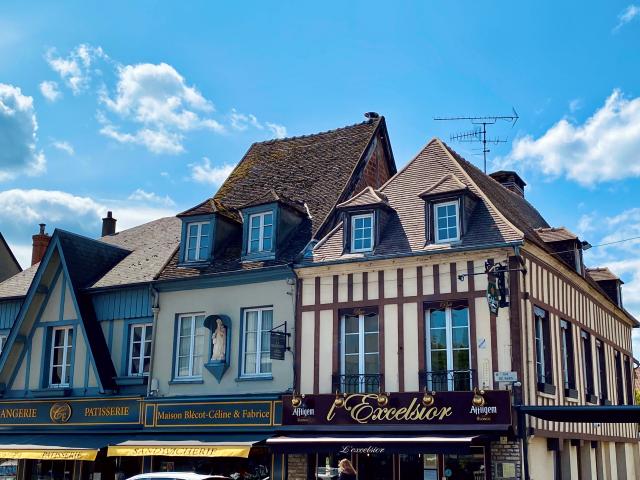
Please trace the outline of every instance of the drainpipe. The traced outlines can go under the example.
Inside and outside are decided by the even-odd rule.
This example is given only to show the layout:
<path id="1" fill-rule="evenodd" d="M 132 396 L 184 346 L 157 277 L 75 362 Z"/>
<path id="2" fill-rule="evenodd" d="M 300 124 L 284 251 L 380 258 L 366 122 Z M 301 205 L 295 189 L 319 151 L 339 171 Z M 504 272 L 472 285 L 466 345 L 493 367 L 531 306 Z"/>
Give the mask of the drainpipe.
<path id="1" fill-rule="evenodd" d="M 154 361 L 156 353 L 155 351 L 157 326 L 158 322 L 158 317 L 160 309 L 159 300 L 159 291 L 152 285 L 150 285 L 150 293 L 152 301 L 153 323 L 152 329 L 151 350 L 151 356 L 150 360 L 148 381 L 147 388 L 147 396 L 152 396 L 152 386 L 154 378 L 153 376 L 154 370 Z"/>

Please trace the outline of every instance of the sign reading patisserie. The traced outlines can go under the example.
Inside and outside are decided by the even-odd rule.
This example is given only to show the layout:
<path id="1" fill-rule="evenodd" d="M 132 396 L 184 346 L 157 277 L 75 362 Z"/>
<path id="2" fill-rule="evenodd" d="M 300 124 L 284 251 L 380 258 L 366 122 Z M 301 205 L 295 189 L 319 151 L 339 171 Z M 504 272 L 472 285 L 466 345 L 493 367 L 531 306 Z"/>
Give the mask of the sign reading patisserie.
<path id="1" fill-rule="evenodd" d="M 511 405 L 508 391 L 488 391 L 480 395 L 469 392 L 438 392 L 431 396 L 420 393 L 392 393 L 387 396 L 374 393 L 356 393 L 333 395 L 310 395 L 299 397 L 293 402 L 291 396 L 283 398 L 283 425 L 470 425 L 491 424 L 506 425 L 511 423 Z"/>

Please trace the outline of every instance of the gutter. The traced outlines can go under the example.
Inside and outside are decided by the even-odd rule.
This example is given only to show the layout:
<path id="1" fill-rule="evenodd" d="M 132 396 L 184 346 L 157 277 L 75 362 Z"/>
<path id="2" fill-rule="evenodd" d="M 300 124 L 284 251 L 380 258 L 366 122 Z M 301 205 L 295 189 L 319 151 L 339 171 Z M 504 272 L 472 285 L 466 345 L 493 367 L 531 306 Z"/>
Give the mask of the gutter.
<path id="1" fill-rule="evenodd" d="M 160 308 L 160 304 L 159 302 L 160 298 L 158 290 L 151 283 L 149 289 L 152 299 L 153 325 L 152 327 L 151 354 L 149 365 L 149 374 L 147 384 L 147 398 L 156 395 L 152 393 L 153 379 L 153 371 L 155 355 L 156 340 L 158 324 L 158 319 Z"/>

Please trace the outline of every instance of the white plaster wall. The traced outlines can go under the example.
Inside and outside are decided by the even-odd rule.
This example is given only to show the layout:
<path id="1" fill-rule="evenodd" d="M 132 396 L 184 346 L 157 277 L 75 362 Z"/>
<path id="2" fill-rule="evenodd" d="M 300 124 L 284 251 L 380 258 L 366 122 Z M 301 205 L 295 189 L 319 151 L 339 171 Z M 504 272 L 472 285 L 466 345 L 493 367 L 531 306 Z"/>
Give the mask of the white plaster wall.
<path id="1" fill-rule="evenodd" d="M 62 280 L 64 273 L 62 273 L 58 278 L 50 293 L 47 304 L 42 313 L 40 320 L 42 322 L 52 322 L 60 320 L 60 307 L 62 288 Z"/>
<path id="2" fill-rule="evenodd" d="M 403 293 L 405 297 L 413 296 L 417 295 L 417 267 L 407 267 L 403 269 Z"/>
<path id="3" fill-rule="evenodd" d="M 418 333 L 417 303 L 405 303 L 403 306 L 403 329 L 404 351 L 404 387 L 405 391 L 419 391 L 419 378 L 418 374 L 419 370 Z"/>
<path id="4" fill-rule="evenodd" d="M 363 276 L 361 272 L 353 273 L 353 301 L 359 301 L 363 299 Z"/>
<path id="5" fill-rule="evenodd" d="M 69 284 L 66 284 L 64 304 L 63 320 L 72 320 L 78 318 L 78 314 L 75 308 L 71 291 Z"/>
<path id="6" fill-rule="evenodd" d="M 491 340 L 490 317 L 487 302 L 485 298 L 475 298 L 476 329 L 476 334 L 478 363 L 478 386 L 491 389 L 493 385 L 492 363 L 491 354 Z"/>
<path id="7" fill-rule="evenodd" d="M 385 369 L 384 373 L 385 389 L 389 392 L 395 392 L 399 391 L 398 364 L 398 322 L 397 315 L 398 309 L 397 305 L 384 305 L 384 333 Z"/>
<path id="8" fill-rule="evenodd" d="M 82 388 L 85 386 L 84 375 L 87 362 L 91 363 L 88 355 L 86 343 L 82 332 L 78 331 L 80 329 L 75 329 L 73 334 L 77 335 L 75 342 L 75 348 L 73 352 L 74 361 L 73 364 L 73 388 Z"/>
<path id="9" fill-rule="evenodd" d="M 368 272 L 368 300 L 377 300 L 378 298 L 379 290 L 378 271 L 374 271 L 372 272 Z"/>
<path id="10" fill-rule="evenodd" d="M 547 450 L 547 443 L 546 438 L 538 437 L 530 438 L 529 445 L 529 469 L 531 480 L 549 480 L 554 478 L 554 463 L 553 452 Z"/>
<path id="11" fill-rule="evenodd" d="M 439 264 L 439 281 L 440 293 L 451 293 L 451 269 L 449 263 Z"/>
<path id="12" fill-rule="evenodd" d="M 301 393 L 313 393 L 314 379 L 314 330 L 314 316 L 313 312 L 303 312 L 301 319 L 301 359 L 299 376 L 300 378 L 300 387 Z"/>
<path id="13" fill-rule="evenodd" d="M 272 380 L 248 381 L 238 381 L 240 367 L 239 363 L 241 318 L 241 309 L 262 306 L 272 306 L 274 311 L 273 320 L 274 327 L 286 321 L 288 329 L 295 340 L 294 321 L 294 289 L 284 280 L 216 288 L 199 289 L 160 293 L 160 310 L 157 321 L 155 354 L 152 377 L 159 380 L 159 395 L 164 396 L 256 393 L 260 392 L 269 393 L 283 392 L 293 387 L 293 356 L 286 351 L 284 361 L 272 360 Z M 207 315 L 216 314 L 226 314 L 231 320 L 231 338 L 230 365 L 219 383 L 207 369 L 203 368 L 203 383 L 171 384 L 173 377 L 173 360 L 176 340 L 174 336 L 177 315 L 187 312 L 203 312 Z M 303 371 L 308 370 L 313 375 L 314 322 L 312 312 L 310 321 L 306 321 L 309 315 L 303 315 L 302 348 Z M 309 288 L 313 290 L 314 281 L 304 282 L 303 293 Z M 209 352 L 208 342 L 205 352 Z"/>
<path id="14" fill-rule="evenodd" d="M 332 387 L 333 350 L 333 313 L 330 309 L 320 312 L 319 365 L 319 389 L 320 393 L 331 393 Z"/>
<path id="15" fill-rule="evenodd" d="M 312 305 L 315 303 L 315 282 L 314 278 L 304 278 L 302 281 L 302 298 L 301 298 L 303 306 Z"/>
<path id="16" fill-rule="evenodd" d="M 498 350 L 498 363 L 497 370 L 502 371 L 511 371 L 512 367 L 511 365 L 512 351 L 511 349 L 512 343 L 509 320 L 510 320 L 509 311 L 506 307 L 499 309 L 496 321 L 496 343 Z"/>
<path id="17" fill-rule="evenodd" d="M 397 269 L 385 269 L 384 272 L 384 298 L 393 298 L 397 297 Z"/>

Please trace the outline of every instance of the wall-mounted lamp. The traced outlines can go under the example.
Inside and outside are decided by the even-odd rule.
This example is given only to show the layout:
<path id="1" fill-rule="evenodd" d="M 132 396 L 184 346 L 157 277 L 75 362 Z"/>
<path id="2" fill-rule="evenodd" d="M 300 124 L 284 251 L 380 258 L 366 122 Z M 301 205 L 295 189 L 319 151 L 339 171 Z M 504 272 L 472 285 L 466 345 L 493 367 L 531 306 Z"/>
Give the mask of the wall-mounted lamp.
<path id="1" fill-rule="evenodd" d="M 482 396 L 485 394 L 484 390 L 478 390 L 476 387 L 474 390 L 474 395 L 472 401 L 473 406 L 477 407 L 481 407 L 485 405 L 486 401 L 484 397 Z"/>
<path id="2" fill-rule="evenodd" d="M 344 399 L 345 396 L 340 394 L 340 393 L 337 389 L 336 391 L 336 395 L 334 401 L 334 406 L 337 408 L 342 408 L 344 405 L 345 400 Z"/>
<path id="3" fill-rule="evenodd" d="M 432 406 L 434 404 L 435 400 L 435 391 L 428 392 L 425 386 L 422 402 L 423 406 L 428 407 Z"/>
<path id="4" fill-rule="evenodd" d="M 389 395 L 384 392 L 380 392 L 377 396 L 377 400 L 378 404 L 380 407 L 384 407 L 388 405 L 389 401 Z"/>
<path id="5" fill-rule="evenodd" d="M 291 404 L 293 408 L 297 408 L 301 406 L 303 401 L 304 395 L 298 395 L 294 389 L 293 394 L 291 400 Z"/>

